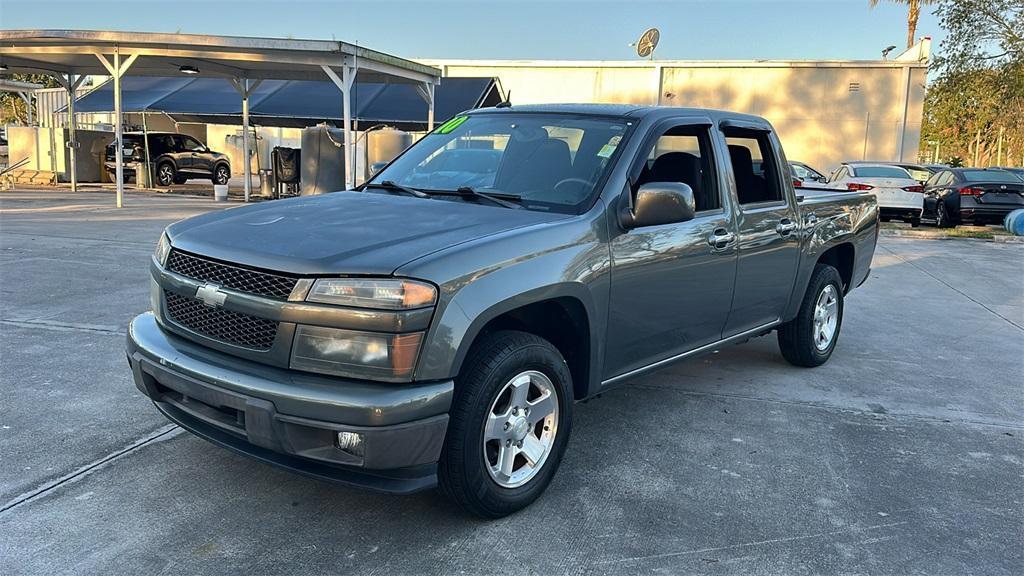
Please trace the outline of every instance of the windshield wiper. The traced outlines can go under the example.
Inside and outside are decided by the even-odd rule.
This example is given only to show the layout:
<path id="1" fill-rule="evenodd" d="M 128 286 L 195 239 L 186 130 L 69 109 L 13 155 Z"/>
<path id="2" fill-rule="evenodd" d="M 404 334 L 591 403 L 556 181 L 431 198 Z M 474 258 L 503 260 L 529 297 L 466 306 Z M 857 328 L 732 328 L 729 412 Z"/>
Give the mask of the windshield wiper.
<path id="1" fill-rule="evenodd" d="M 422 191 L 406 186 L 398 184 L 391 180 L 386 180 L 378 183 L 369 183 L 363 186 L 365 187 L 372 187 L 403 192 L 418 198 L 430 198 L 430 195 Z"/>
<path id="2" fill-rule="evenodd" d="M 455 190 L 456 194 L 463 197 L 469 197 L 482 198 L 501 206 L 513 209 L 520 209 L 522 206 L 513 202 L 521 202 L 520 196 L 509 194 L 503 194 L 501 198 L 487 193 L 481 192 L 467 186 L 463 186 Z"/>

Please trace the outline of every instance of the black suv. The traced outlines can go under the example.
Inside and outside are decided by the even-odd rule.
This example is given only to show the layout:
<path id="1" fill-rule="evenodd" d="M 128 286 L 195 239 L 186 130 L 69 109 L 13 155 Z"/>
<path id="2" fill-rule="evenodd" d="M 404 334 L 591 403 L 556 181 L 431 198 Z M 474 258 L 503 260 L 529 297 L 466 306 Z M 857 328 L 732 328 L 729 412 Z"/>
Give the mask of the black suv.
<path id="1" fill-rule="evenodd" d="M 225 154 L 213 151 L 193 137 L 184 134 L 168 133 L 148 133 L 149 156 L 153 166 L 153 178 L 158 185 L 184 184 L 187 180 L 197 178 L 208 179 L 217 184 L 227 184 L 231 174 L 229 159 Z M 145 163 L 146 153 L 142 133 L 123 134 L 123 159 L 125 163 Z M 116 142 L 107 146 L 105 168 L 115 180 Z M 134 175 L 134 169 L 124 166 L 125 179 Z"/>

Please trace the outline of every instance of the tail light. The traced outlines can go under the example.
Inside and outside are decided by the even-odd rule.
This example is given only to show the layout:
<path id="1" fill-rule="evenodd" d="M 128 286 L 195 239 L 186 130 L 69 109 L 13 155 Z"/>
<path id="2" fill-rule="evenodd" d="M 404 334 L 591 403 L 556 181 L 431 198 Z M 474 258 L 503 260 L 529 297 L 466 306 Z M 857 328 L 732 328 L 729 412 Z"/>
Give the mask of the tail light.
<path id="1" fill-rule="evenodd" d="M 918 193 L 923 193 L 925 188 L 921 185 L 913 185 L 911 186 L 907 186 L 902 188 L 904 191 Z"/>
<path id="2" fill-rule="evenodd" d="M 864 191 L 873 189 L 874 187 L 870 185 L 859 183 L 852 182 L 848 182 L 846 185 L 849 190 L 858 191 Z"/>
<path id="3" fill-rule="evenodd" d="M 983 189 L 968 186 L 963 188 L 959 189 L 959 194 L 962 196 L 979 196 L 985 193 Z"/>
<path id="4" fill-rule="evenodd" d="M 798 179 L 794 179 L 793 182 L 793 186 L 796 187 L 801 187 L 802 185 L 802 181 Z"/>

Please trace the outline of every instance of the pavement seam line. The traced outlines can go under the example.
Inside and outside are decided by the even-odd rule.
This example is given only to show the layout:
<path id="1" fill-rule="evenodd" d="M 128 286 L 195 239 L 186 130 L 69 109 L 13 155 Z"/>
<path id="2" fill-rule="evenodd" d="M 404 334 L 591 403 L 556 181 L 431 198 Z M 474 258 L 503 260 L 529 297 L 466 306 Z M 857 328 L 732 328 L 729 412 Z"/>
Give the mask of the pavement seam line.
<path id="1" fill-rule="evenodd" d="M 5 324 L 17 327 L 28 328 L 39 328 L 63 331 L 76 331 L 114 335 L 124 335 L 124 330 L 95 326 L 35 320 L 22 320 L 0 319 L 0 324 Z"/>
<path id="2" fill-rule="evenodd" d="M 1013 430 L 1024 430 L 1024 425 L 1008 423 L 963 419 L 955 419 L 911 413 L 899 413 L 889 412 L 881 413 L 856 408 L 835 406 L 819 403 L 779 399 L 761 398 L 745 395 L 714 392 L 705 392 L 677 389 L 670 386 L 655 384 L 631 383 L 630 387 L 653 390 L 666 391 L 687 395 L 734 399 L 805 407 L 830 411 L 849 412 L 869 416 L 878 416 L 896 419 L 909 419 L 939 423 L 949 423 L 1001 428 L 1007 428 Z"/>
<path id="3" fill-rule="evenodd" d="M 808 535 L 784 537 L 724 546 L 643 556 L 604 561 L 599 564 L 609 564 L 640 561 L 662 559 L 696 554 L 725 551 L 765 545 L 800 541 L 865 532 L 869 531 L 906 525 L 908 521 L 892 522 L 864 527 L 852 526 L 843 529 Z"/>
<path id="4" fill-rule="evenodd" d="M 973 302 L 992 314 L 1020 330 L 1024 332 L 1024 327 L 1009 319 L 957 288 L 933 274 L 926 269 L 898 254 L 884 245 L 878 244 L 878 246 L 886 250 L 890 254 L 905 263 L 911 266 Z"/>
<path id="5" fill-rule="evenodd" d="M 36 499 L 64 485 L 88 474 L 114 461 L 166 436 L 170 437 L 183 430 L 175 424 L 169 424 L 119 450 L 81 467 L 66 475 L 46 483 L 30 491 L 17 496 L 0 507 L 0 516 L 12 510 Z"/>
<path id="6" fill-rule="evenodd" d="M 104 238 L 95 238 L 68 236 L 48 234 L 18 232 L 5 230 L 1 233 L 12 235 L 27 237 L 35 237 L 87 241 L 112 243 L 143 248 L 150 245 L 148 242 L 137 242 Z M 152 244 L 155 246 L 155 242 Z"/>

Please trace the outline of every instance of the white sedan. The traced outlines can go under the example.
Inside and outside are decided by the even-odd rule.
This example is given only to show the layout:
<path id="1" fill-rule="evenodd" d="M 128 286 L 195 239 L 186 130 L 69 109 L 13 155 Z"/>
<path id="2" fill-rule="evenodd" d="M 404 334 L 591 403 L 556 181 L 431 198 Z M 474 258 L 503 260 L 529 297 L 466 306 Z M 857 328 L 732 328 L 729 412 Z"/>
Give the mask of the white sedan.
<path id="1" fill-rule="evenodd" d="M 924 188 L 921 183 L 913 178 L 907 170 L 895 166 L 876 164 L 844 163 L 829 176 L 825 187 L 838 189 L 868 191 L 875 195 L 880 211 L 882 222 L 897 218 L 916 227 L 920 224 L 920 219 L 923 208 Z"/>

